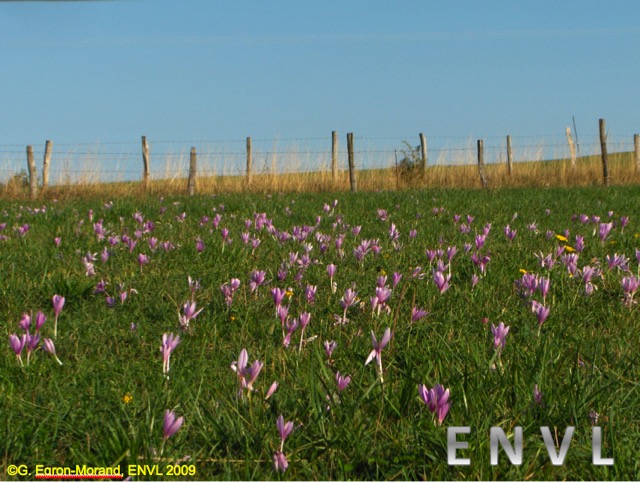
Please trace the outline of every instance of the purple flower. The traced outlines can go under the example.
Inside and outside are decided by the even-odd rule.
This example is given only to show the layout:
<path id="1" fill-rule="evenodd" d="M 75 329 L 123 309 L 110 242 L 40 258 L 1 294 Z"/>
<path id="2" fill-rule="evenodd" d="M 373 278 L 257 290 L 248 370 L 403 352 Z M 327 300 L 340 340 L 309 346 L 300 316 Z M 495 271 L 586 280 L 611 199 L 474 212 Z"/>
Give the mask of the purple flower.
<path id="1" fill-rule="evenodd" d="M 289 464 L 286 457 L 282 451 L 277 451 L 273 454 L 273 458 L 274 470 L 277 472 L 282 472 L 284 473 L 287 469 Z"/>
<path id="2" fill-rule="evenodd" d="M 9 337 L 10 344 L 12 349 L 16 355 L 22 365 L 21 353 L 27 343 L 27 334 L 23 334 L 20 338 L 15 334 L 11 334 Z"/>
<path id="3" fill-rule="evenodd" d="M 179 317 L 179 321 L 182 328 L 184 329 L 188 328 L 190 320 L 191 320 L 197 317 L 203 309 L 196 311 L 196 303 L 192 302 L 190 303 L 188 302 L 183 305 L 183 315 Z"/>
<path id="4" fill-rule="evenodd" d="M 54 312 L 54 316 L 57 318 L 61 312 L 64 306 L 65 302 L 65 298 L 59 295 L 54 295 L 52 299 L 52 301 Z"/>
<path id="5" fill-rule="evenodd" d="M 49 338 L 45 338 L 44 340 L 43 338 L 43 349 L 50 354 L 55 357 L 56 361 L 61 365 L 62 365 L 62 363 L 57 356 L 55 346 L 53 341 Z"/>
<path id="6" fill-rule="evenodd" d="M 278 382 L 276 381 L 275 380 L 269 388 L 265 396 L 265 400 L 267 400 L 274 394 L 278 387 Z"/>
<path id="7" fill-rule="evenodd" d="M 377 359 L 380 375 L 381 383 L 383 383 L 383 371 L 382 364 L 381 353 L 384 348 L 389 342 L 391 338 L 391 332 L 389 326 L 385 331 L 379 343 L 376 338 L 375 333 L 371 330 L 371 335 L 372 339 L 373 349 L 370 353 L 365 362 L 365 365 L 368 365 L 373 359 Z"/>
<path id="8" fill-rule="evenodd" d="M 166 410 L 164 415 L 163 434 L 165 441 L 176 433 L 181 427 L 184 421 L 184 417 L 181 416 L 176 418 L 176 415 L 174 411 Z"/>
<path id="9" fill-rule="evenodd" d="M 46 320 L 46 317 L 43 312 L 39 311 L 38 311 L 35 317 L 35 328 L 37 333 L 40 330 L 44 324 Z"/>
<path id="10" fill-rule="evenodd" d="M 162 337 L 162 344 L 160 348 L 163 358 L 163 374 L 167 376 L 170 368 L 170 358 L 171 354 L 175 349 L 180 342 L 180 336 L 169 333 L 164 333 Z"/>
<path id="11" fill-rule="evenodd" d="M 391 310 L 387 303 L 387 302 L 391 296 L 392 292 L 388 287 L 384 286 L 385 287 L 376 287 L 375 292 L 375 296 L 371 297 L 371 301 L 372 309 L 378 316 L 381 310 L 385 310 L 389 314 Z"/>
<path id="12" fill-rule="evenodd" d="M 412 309 L 411 318 L 411 322 L 415 322 L 429 314 L 426 310 L 414 306 Z"/>
<path id="13" fill-rule="evenodd" d="M 19 323 L 20 328 L 25 331 L 25 332 L 29 330 L 31 323 L 31 316 L 27 313 L 23 313 L 22 317 Z"/>
<path id="14" fill-rule="evenodd" d="M 281 305 L 283 300 L 286 293 L 286 290 L 279 288 L 276 287 L 271 290 L 271 292 L 276 308 L 280 306 Z"/>
<path id="15" fill-rule="evenodd" d="M 298 319 L 294 318 L 286 321 L 285 326 L 286 324 L 286 330 L 287 332 L 283 340 L 283 345 L 286 349 L 289 346 L 291 338 L 292 335 L 297 328 L 298 326 Z M 278 307 L 281 308 L 285 308 L 283 307 Z"/>
<path id="16" fill-rule="evenodd" d="M 254 270 L 250 276 L 250 280 L 249 284 L 251 293 L 253 293 L 265 282 L 266 276 L 266 272 L 261 270 Z"/>
<path id="17" fill-rule="evenodd" d="M 282 415 L 280 415 L 277 420 L 276 424 L 279 432 L 281 441 L 280 446 L 280 450 L 283 451 L 283 445 L 285 441 L 292 432 L 294 427 L 293 422 L 289 421 L 285 423 L 284 419 Z"/>
<path id="18" fill-rule="evenodd" d="M 542 295 L 544 303 L 544 299 L 545 300 L 549 290 L 550 286 L 550 278 L 538 278 L 537 286 Z"/>
<path id="19" fill-rule="evenodd" d="M 331 359 L 333 351 L 334 351 L 337 345 L 337 342 L 333 341 L 329 342 L 330 341 L 325 341 L 324 344 L 324 348 L 328 358 Z"/>
<path id="20" fill-rule="evenodd" d="M 57 294 L 52 297 L 52 303 L 54 311 L 54 338 L 58 337 L 57 336 L 57 324 L 58 318 L 64 306 L 65 302 L 65 298 Z"/>
<path id="21" fill-rule="evenodd" d="M 335 376 L 339 392 L 340 391 L 341 392 L 347 387 L 351 380 L 351 376 L 346 376 L 341 375 L 339 371 L 338 371 Z"/>
<path id="22" fill-rule="evenodd" d="M 509 331 L 510 327 L 506 327 L 502 321 L 497 327 L 492 324 L 492 333 L 494 337 L 494 348 L 497 350 L 504 348 L 506 344 L 506 337 Z"/>
<path id="23" fill-rule="evenodd" d="M 537 384 L 535 384 L 533 393 L 534 401 L 539 405 L 541 404 L 543 395 L 541 391 L 539 389 Z"/>
<path id="24" fill-rule="evenodd" d="M 613 227 L 613 222 L 608 222 L 610 223 L 601 223 L 599 224 L 598 233 L 600 240 L 604 243 L 611 230 Z"/>
<path id="25" fill-rule="evenodd" d="M 541 326 L 546 320 L 551 309 L 534 300 L 533 299 L 532 304 L 532 310 L 537 317 L 539 326 Z"/>
<path id="26" fill-rule="evenodd" d="M 421 399 L 432 413 L 436 415 L 438 424 L 442 424 L 443 421 L 448 413 L 450 406 L 449 397 L 450 399 L 450 393 L 449 388 L 445 390 L 443 386 L 437 383 L 432 389 L 428 389 L 425 385 L 420 385 L 418 388 Z"/>
<path id="27" fill-rule="evenodd" d="M 504 233 L 507 238 L 509 241 L 513 241 L 517 233 L 517 231 L 512 229 L 509 224 L 504 229 Z"/>
<path id="28" fill-rule="evenodd" d="M 627 306 L 634 304 L 633 298 L 636 292 L 640 286 L 640 277 L 630 275 L 622 278 L 621 283 L 624 293 L 624 301 Z"/>
<path id="29" fill-rule="evenodd" d="M 433 280 L 441 294 L 449 289 L 449 282 L 451 275 L 444 276 L 442 272 L 434 269 L 433 274 Z"/>
<path id="30" fill-rule="evenodd" d="M 249 392 L 253 391 L 253 385 L 263 366 L 263 363 L 257 360 L 250 366 L 248 368 L 248 353 L 246 349 L 243 349 L 240 353 L 238 360 L 233 362 L 231 366 L 231 369 L 236 372 L 240 381 L 242 389 L 245 389 Z"/>

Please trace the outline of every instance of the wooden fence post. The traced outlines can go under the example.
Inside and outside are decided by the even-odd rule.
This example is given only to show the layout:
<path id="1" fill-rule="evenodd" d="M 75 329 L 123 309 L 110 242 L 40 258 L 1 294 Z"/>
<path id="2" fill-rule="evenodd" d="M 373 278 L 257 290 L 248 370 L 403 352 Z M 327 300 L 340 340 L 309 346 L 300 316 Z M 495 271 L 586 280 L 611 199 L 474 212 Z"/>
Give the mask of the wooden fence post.
<path id="1" fill-rule="evenodd" d="M 190 162 L 188 184 L 188 195 L 192 197 L 195 193 L 196 187 L 197 165 L 197 159 L 196 148 L 192 146 L 190 153 Z"/>
<path id="2" fill-rule="evenodd" d="M 640 173 L 640 135 L 635 133 L 634 138 L 634 149 L 635 165 L 636 173 Z"/>
<path id="3" fill-rule="evenodd" d="M 334 183 L 336 182 L 338 173 L 338 135 L 337 131 L 332 131 L 332 154 L 331 161 L 332 179 Z"/>
<path id="4" fill-rule="evenodd" d="M 252 144 L 251 137 L 247 137 L 246 140 L 246 177 L 247 185 L 250 185 L 252 178 Z"/>
<path id="5" fill-rule="evenodd" d="M 569 146 L 571 161 L 572 170 L 576 168 L 577 161 L 576 156 L 576 149 L 571 135 L 571 131 L 570 127 L 566 127 L 566 133 L 567 141 Z"/>
<path id="6" fill-rule="evenodd" d="M 419 134 L 420 140 L 421 158 L 422 168 L 422 172 L 426 174 L 427 160 L 427 143 L 425 135 L 422 133 Z"/>
<path id="7" fill-rule="evenodd" d="M 486 176 L 484 164 L 484 153 L 483 140 L 477 140 L 477 151 L 478 169 L 483 189 L 486 189 L 488 186 L 488 182 Z"/>
<path id="8" fill-rule="evenodd" d="M 149 154 L 149 149 L 147 141 L 146 136 L 142 136 L 141 140 L 142 144 L 143 169 L 143 183 L 145 191 L 149 188 L 150 177 Z"/>
<path id="9" fill-rule="evenodd" d="M 43 163 L 43 190 L 47 189 L 49 182 L 49 169 L 52 150 L 52 141 L 46 139 L 45 148 Z"/>
<path id="10" fill-rule="evenodd" d="M 354 163 L 354 154 L 353 137 L 353 133 L 347 133 L 347 140 L 348 158 L 349 170 L 350 184 L 350 188 L 351 192 L 357 192 L 357 188 L 356 171 Z"/>
<path id="11" fill-rule="evenodd" d="M 29 177 L 30 195 L 31 199 L 35 199 L 37 196 L 37 178 L 36 167 L 33 154 L 33 146 L 29 145 L 26 148 Z"/>
<path id="12" fill-rule="evenodd" d="M 601 149 L 602 156 L 603 174 L 603 178 L 605 186 L 609 186 L 608 161 L 607 149 L 606 142 L 606 130 L 605 119 L 600 118 L 599 121 L 599 129 Z"/>
<path id="13" fill-rule="evenodd" d="M 508 173 L 510 177 L 512 175 L 513 165 L 513 157 L 511 140 L 511 136 L 509 135 L 508 134 L 506 139 L 507 155 Z"/>

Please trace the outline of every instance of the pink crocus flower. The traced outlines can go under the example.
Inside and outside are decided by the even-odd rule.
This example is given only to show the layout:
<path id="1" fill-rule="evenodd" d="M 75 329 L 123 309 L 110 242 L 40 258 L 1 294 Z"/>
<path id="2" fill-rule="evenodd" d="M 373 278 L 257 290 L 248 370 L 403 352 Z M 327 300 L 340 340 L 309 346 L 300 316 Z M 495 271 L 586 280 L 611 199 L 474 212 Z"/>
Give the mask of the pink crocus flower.
<path id="1" fill-rule="evenodd" d="M 339 371 L 338 371 L 335 376 L 338 388 L 338 389 L 341 393 L 349 384 L 351 380 L 351 376 L 345 376 L 341 375 Z"/>
<path id="2" fill-rule="evenodd" d="M 418 388 L 421 399 L 432 413 L 436 415 L 438 424 L 441 424 L 448 413 L 450 408 L 450 404 L 449 400 L 450 396 L 450 391 L 439 384 L 436 384 L 433 388 L 429 389 L 424 385 L 420 385 Z"/>
<path id="3" fill-rule="evenodd" d="M 176 417 L 175 411 L 166 410 L 164 415 L 163 432 L 163 436 L 165 441 L 176 433 L 181 427 L 184 421 L 184 416 Z"/>
<path id="4" fill-rule="evenodd" d="M 441 271 L 435 270 L 433 272 L 433 279 L 438 289 L 441 294 L 448 290 L 450 286 L 449 287 L 449 282 L 451 275 L 445 276 Z"/>
<path id="5" fill-rule="evenodd" d="M 280 451 L 282 451 L 284 443 L 293 430 L 294 426 L 292 421 L 285 422 L 283 417 L 281 414 L 276 421 L 277 426 L 280 436 Z"/>
<path id="6" fill-rule="evenodd" d="M 357 298 L 357 293 L 354 289 L 349 288 L 345 290 L 345 293 L 342 299 L 341 297 L 340 303 L 342 307 L 345 311 L 351 306 L 358 301 Z"/>
<path id="7" fill-rule="evenodd" d="M 138 262 L 140 267 L 141 267 L 149 263 L 149 259 L 148 255 L 141 253 L 139 253 L 138 258 Z"/>
<path id="8" fill-rule="evenodd" d="M 504 229 L 504 233 L 507 238 L 509 241 L 513 241 L 517 233 L 517 231 L 512 229 L 509 224 Z"/>
<path id="9" fill-rule="evenodd" d="M 494 348 L 497 350 L 504 348 L 506 344 L 506 337 L 509 331 L 510 327 L 506 327 L 502 321 L 497 327 L 493 323 L 491 329 L 494 337 Z"/>
<path id="10" fill-rule="evenodd" d="M 286 290 L 276 287 L 271 290 L 271 292 L 275 306 L 278 307 L 281 305 L 286 293 Z"/>
<path id="11" fill-rule="evenodd" d="M 27 343 L 27 336 L 28 335 L 24 334 L 20 337 L 15 334 L 9 335 L 9 339 L 11 347 L 19 361 L 22 366 L 23 364 L 21 357 L 21 354 L 23 350 Z"/>
<path id="12" fill-rule="evenodd" d="M 602 243 L 604 243 L 611 230 L 613 227 L 613 222 L 608 222 L 610 223 L 600 223 L 599 226 L 598 231 L 598 235 Z"/>
<path id="13" fill-rule="evenodd" d="M 180 342 L 180 336 L 169 333 L 165 333 L 162 337 L 162 344 L 160 350 L 163 356 L 163 374 L 167 377 L 169 372 L 170 366 L 170 358 L 171 354 L 175 349 Z"/>
<path id="14" fill-rule="evenodd" d="M 331 359 L 333 352 L 337 346 L 337 342 L 333 341 L 329 342 L 330 341 L 325 341 L 324 344 L 324 348 L 326 353 L 329 360 L 331 360 Z"/>
<path id="15" fill-rule="evenodd" d="M 537 384 L 535 384 L 533 393 L 534 401 L 539 405 L 541 405 L 542 401 L 542 397 L 543 395 L 541 391 L 539 389 Z"/>
<path id="16" fill-rule="evenodd" d="M 53 341 L 49 338 L 45 338 L 44 340 L 43 338 L 43 349 L 50 354 L 55 357 L 56 361 L 61 365 L 63 364 L 57 356 L 55 346 Z"/>
<path id="17" fill-rule="evenodd" d="M 286 348 L 290 345 L 291 337 L 295 331 L 298 327 L 298 321 L 297 317 L 292 319 L 288 319 L 285 324 L 286 330 L 286 334 L 283 340 L 283 346 Z"/>
<path id="18" fill-rule="evenodd" d="M 373 359 L 377 359 L 380 376 L 381 383 L 383 383 L 383 368 L 382 364 L 381 353 L 384 348 L 389 342 L 391 338 L 391 331 L 389 327 L 387 327 L 379 343 L 376 338 L 375 333 L 371 330 L 371 335 L 372 339 L 373 349 L 370 353 L 365 362 L 365 365 L 368 365 Z"/>
<path id="19" fill-rule="evenodd" d="M 421 308 L 414 306 L 412 309 L 411 318 L 411 322 L 415 322 L 419 320 L 424 317 L 429 315 L 429 313 L 425 310 Z"/>
<path id="20" fill-rule="evenodd" d="M 52 297 L 52 303 L 54 311 L 54 338 L 58 337 L 57 336 L 57 324 L 58 318 L 64 306 L 65 302 L 65 298 L 57 294 Z"/>
<path id="21" fill-rule="evenodd" d="M 237 361 L 232 362 L 231 368 L 238 376 L 241 385 L 241 389 L 245 389 L 249 392 L 253 391 L 253 385 L 263 366 L 263 363 L 257 360 L 250 366 L 248 366 L 248 353 L 246 349 L 243 349 L 240 353 Z"/>
<path id="22" fill-rule="evenodd" d="M 276 391 L 279 385 L 277 381 L 274 381 L 269 388 L 265 396 L 265 400 L 268 400 Z"/>
<path id="23" fill-rule="evenodd" d="M 535 300 L 532 300 L 532 312 L 537 316 L 539 326 L 541 326 L 546 320 L 550 312 L 550 308 L 543 305 Z"/>
<path id="24" fill-rule="evenodd" d="M 336 273 L 337 267 L 333 264 L 329 264 L 327 267 L 327 272 L 329 276 L 332 293 L 335 293 L 337 289 L 337 285 L 338 284 L 334 283 L 333 279 Z"/>
<path id="25" fill-rule="evenodd" d="M 276 451 L 273 455 L 273 459 L 274 469 L 276 472 L 280 472 L 284 473 L 287 469 L 289 464 L 286 457 L 282 451 Z"/>

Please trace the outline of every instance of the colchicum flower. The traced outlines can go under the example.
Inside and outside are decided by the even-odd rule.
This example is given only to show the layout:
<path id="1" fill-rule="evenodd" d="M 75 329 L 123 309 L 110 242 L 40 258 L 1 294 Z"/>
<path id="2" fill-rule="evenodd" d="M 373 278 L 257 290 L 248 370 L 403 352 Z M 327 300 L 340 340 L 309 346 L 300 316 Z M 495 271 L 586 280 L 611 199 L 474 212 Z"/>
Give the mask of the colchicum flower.
<path id="1" fill-rule="evenodd" d="M 433 388 L 429 389 L 424 385 L 420 385 L 418 388 L 421 399 L 432 413 L 437 417 L 438 424 L 442 424 L 442 423 L 449 411 L 450 407 L 449 396 L 450 398 L 450 393 L 449 389 L 445 389 L 442 385 L 436 384 Z"/>
<path id="2" fill-rule="evenodd" d="M 500 350 L 505 347 L 506 343 L 506 337 L 509 331 L 510 327 L 506 327 L 502 321 L 497 327 L 492 324 L 492 333 L 494 337 L 494 347 L 496 350 Z"/>
<path id="3" fill-rule="evenodd" d="M 57 294 L 52 297 L 52 302 L 54 310 L 54 338 L 58 337 L 57 336 L 57 324 L 58 318 L 64 306 L 65 302 L 65 298 Z"/>
<path id="4" fill-rule="evenodd" d="M 169 372 L 170 366 L 170 358 L 171 354 L 176 348 L 180 341 L 180 336 L 168 333 L 164 333 L 162 337 L 162 346 L 159 348 L 163 356 L 163 374 L 167 377 Z"/>
<path id="5" fill-rule="evenodd" d="M 382 364 L 381 353 L 384 348 L 389 342 L 391 338 L 391 332 L 389 326 L 385 331 L 379 343 L 376 338 L 375 333 L 371 330 L 371 335 L 372 339 L 373 349 L 370 353 L 365 362 L 365 365 L 368 365 L 373 359 L 377 359 L 380 376 L 381 383 L 384 383 L 383 376 L 383 368 Z"/>
<path id="6" fill-rule="evenodd" d="M 176 418 L 176 415 L 174 411 L 166 410 L 164 415 L 163 434 L 165 441 L 176 433 L 181 427 L 184 421 L 184 417 L 181 416 Z"/>

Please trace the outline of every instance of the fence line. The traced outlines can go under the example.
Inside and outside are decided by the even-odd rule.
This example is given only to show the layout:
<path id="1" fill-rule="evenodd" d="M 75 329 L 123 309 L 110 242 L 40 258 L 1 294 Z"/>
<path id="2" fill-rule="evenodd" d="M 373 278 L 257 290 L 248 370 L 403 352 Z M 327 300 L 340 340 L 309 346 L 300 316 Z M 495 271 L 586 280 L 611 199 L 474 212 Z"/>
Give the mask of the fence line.
<path id="1" fill-rule="evenodd" d="M 470 165 L 477 161 L 482 187 L 489 185 L 484 165 L 503 164 L 508 167 L 509 176 L 517 176 L 518 163 L 571 158 L 572 169 L 576 167 L 575 147 L 579 145 L 581 158 L 602 155 L 604 184 L 610 183 L 606 155 L 621 152 L 633 152 L 634 172 L 640 173 L 640 150 L 637 134 L 627 136 L 606 134 L 603 118 L 599 122 L 599 138 L 583 138 L 579 143 L 573 138 L 569 126 L 563 134 L 545 136 L 541 142 L 529 142 L 542 137 L 532 136 L 491 136 L 474 140 L 467 137 L 430 137 L 422 133 L 408 137 L 371 137 L 348 134 L 346 148 L 339 149 L 338 134 L 335 130 L 328 137 L 309 137 L 262 139 L 190 141 L 154 140 L 142 136 L 142 142 L 68 143 L 55 143 L 49 140 L 44 144 L 27 147 L 29 164 L 25 165 L 25 150 L 15 148 L 17 144 L 0 144 L 0 182 L 5 182 L 11 177 L 28 175 L 32 197 L 36 196 L 40 180 L 44 189 L 52 185 L 91 179 L 96 182 L 139 181 L 148 189 L 150 180 L 186 178 L 187 172 L 191 172 L 188 191 L 192 194 L 196 189 L 196 172 L 203 176 L 245 176 L 247 184 L 251 182 L 252 175 L 290 173 L 330 172 L 335 183 L 339 172 L 349 170 L 352 190 L 356 189 L 356 164 L 358 170 L 381 169 L 395 167 L 397 176 L 399 156 L 401 163 L 411 162 L 421 166 L 425 174 L 434 166 L 459 165 Z M 42 180 L 37 177 L 34 158 L 43 158 Z M 279 147 L 284 142 L 305 142 L 304 146 Z M 228 145 L 245 142 L 245 149 L 228 149 Z M 137 144 L 138 149 L 113 149 L 112 146 L 132 146 Z M 381 141 L 400 141 L 395 146 L 383 145 Z M 166 148 L 173 145 L 180 145 L 179 149 Z M 198 170 L 195 169 L 196 147 Z M 486 139 L 496 140 L 487 144 Z M 566 136 L 565 142 L 558 141 Z"/>

